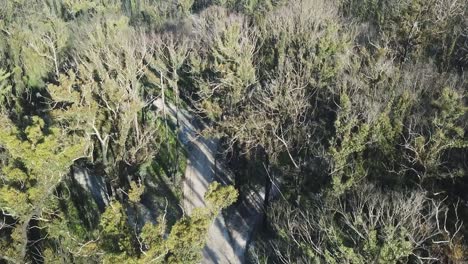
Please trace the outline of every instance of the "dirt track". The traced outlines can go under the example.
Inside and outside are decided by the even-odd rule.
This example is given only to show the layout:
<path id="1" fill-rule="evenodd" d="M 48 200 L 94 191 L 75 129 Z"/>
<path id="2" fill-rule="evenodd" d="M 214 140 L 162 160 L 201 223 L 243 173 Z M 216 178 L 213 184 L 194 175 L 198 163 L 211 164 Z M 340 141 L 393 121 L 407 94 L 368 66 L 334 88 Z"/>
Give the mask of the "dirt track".
<path id="1" fill-rule="evenodd" d="M 197 207 L 204 207 L 205 203 L 203 198 L 209 184 L 215 180 L 215 156 L 218 145 L 218 139 L 208 139 L 203 137 L 198 134 L 199 130 L 192 122 L 193 118 L 185 111 L 179 111 L 179 138 L 187 151 L 188 155 L 188 160 L 183 183 L 183 207 L 186 214 L 190 215 L 193 209 Z M 202 263 L 242 263 L 234 251 L 234 247 L 223 215 L 220 213 L 211 226 L 207 235 L 207 243 L 203 251 L 203 256 Z M 153 103 L 162 111 L 165 111 L 168 116 L 174 119 L 176 118 L 176 109 L 171 105 L 164 107 L 161 100 L 157 100 Z"/>

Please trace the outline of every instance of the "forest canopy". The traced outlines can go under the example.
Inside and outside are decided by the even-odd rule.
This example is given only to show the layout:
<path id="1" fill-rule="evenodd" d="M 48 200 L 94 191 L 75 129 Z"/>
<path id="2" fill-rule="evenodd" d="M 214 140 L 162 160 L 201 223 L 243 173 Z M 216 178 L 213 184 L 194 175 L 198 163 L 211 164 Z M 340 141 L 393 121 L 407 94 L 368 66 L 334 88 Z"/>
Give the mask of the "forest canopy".
<path id="1" fill-rule="evenodd" d="M 226 249 L 215 250 L 214 226 L 221 229 L 237 258 L 232 263 L 458 263 L 468 262 L 468 88 L 468 0 L 45 0 L 0 0 L 0 263 L 226 263 L 207 254 L 230 256 Z M 186 192 L 188 188 L 204 190 L 200 193 Z M 239 229 L 249 230 L 239 236 Z"/>

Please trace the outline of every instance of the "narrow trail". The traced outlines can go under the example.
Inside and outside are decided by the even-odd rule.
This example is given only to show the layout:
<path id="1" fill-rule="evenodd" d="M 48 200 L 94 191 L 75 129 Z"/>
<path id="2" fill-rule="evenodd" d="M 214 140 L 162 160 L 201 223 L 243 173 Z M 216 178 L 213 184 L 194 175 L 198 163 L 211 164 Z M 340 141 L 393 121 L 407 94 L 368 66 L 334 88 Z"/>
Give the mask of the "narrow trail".
<path id="1" fill-rule="evenodd" d="M 187 150 L 188 156 L 188 160 L 183 183 L 183 200 L 182 205 L 186 214 L 190 215 L 195 207 L 205 207 L 204 195 L 208 188 L 209 184 L 215 180 L 216 172 L 215 156 L 217 152 L 218 144 L 218 139 L 205 138 L 199 135 L 200 129 L 194 125 L 193 118 L 188 112 L 181 110 L 178 115 L 179 119 L 179 139 Z M 236 247 L 232 241 L 231 236 L 222 213 L 220 213 L 210 227 L 207 236 L 207 243 L 203 250 L 203 256 L 202 263 L 224 263 L 229 264 L 242 263 L 239 253 L 234 251 Z M 176 119 L 176 108 L 172 105 L 164 106 L 162 100 L 155 100 L 154 105 L 167 114 L 172 119 Z"/>

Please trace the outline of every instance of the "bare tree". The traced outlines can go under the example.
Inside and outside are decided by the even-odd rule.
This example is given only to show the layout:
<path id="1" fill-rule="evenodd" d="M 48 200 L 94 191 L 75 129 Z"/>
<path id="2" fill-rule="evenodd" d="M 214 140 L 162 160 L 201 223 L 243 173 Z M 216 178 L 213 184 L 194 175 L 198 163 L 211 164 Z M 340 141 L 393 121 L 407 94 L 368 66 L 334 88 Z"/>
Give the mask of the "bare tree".
<path id="1" fill-rule="evenodd" d="M 445 204 L 445 199 L 429 198 L 422 191 L 385 192 L 374 186 L 368 184 L 356 189 L 338 200 L 329 200 L 324 197 L 316 196 L 308 209 L 296 208 L 287 205 L 283 202 L 276 203 L 271 212 L 271 221 L 276 230 L 281 234 L 281 239 L 271 242 L 272 251 L 282 263 L 314 263 L 314 258 L 324 260 L 330 263 L 386 263 L 411 258 L 416 259 L 420 263 L 437 263 L 441 256 L 437 247 L 450 247 L 460 234 L 462 224 L 457 215 L 458 207 L 451 208 L 455 211 L 456 219 L 448 219 L 449 209 Z M 344 241 L 348 241 L 345 246 Z"/>

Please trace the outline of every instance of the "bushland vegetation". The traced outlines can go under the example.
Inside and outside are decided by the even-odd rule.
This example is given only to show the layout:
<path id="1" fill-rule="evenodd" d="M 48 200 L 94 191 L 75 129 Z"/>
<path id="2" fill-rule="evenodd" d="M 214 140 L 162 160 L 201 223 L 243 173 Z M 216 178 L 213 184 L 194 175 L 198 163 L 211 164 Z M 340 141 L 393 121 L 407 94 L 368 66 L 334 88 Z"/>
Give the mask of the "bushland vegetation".
<path id="1" fill-rule="evenodd" d="M 264 190 L 263 219 L 250 244 L 247 261 L 254 263 L 462 263 L 468 260 L 468 131 L 468 0 L 115 0 L 0 0 L 0 263 L 199 263 L 209 226 L 219 212 L 253 190 Z M 168 124 L 168 117 L 153 104 L 160 98 L 181 110 L 189 110 L 208 125 L 203 134 L 221 139 L 225 162 L 235 177 L 233 186 L 211 185 L 206 197 L 208 207 L 196 209 L 189 217 L 177 211 L 185 158 L 178 137 L 178 124 Z M 73 181 L 73 170 L 78 165 L 104 177 L 109 204 L 100 209 Z M 159 217 L 140 226 L 132 224 L 132 212 L 146 193 L 163 189 L 165 198 L 154 202 L 160 209 Z"/>

